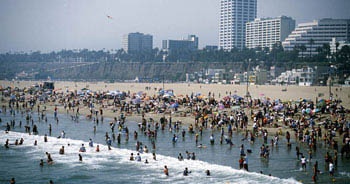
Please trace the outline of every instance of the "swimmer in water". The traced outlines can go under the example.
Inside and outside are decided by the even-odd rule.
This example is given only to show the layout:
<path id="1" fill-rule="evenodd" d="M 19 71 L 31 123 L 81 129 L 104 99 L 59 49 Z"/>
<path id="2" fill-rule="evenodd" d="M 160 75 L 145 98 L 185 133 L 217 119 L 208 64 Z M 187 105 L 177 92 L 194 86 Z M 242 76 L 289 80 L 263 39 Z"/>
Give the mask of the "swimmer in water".
<path id="1" fill-rule="evenodd" d="M 64 153 L 64 146 L 62 146 L 59 151 L 59 154 L 63 155 Z"/>
<path id="2" fill-rule="evenodd" d="M 4 146 L 6 147 L 4 148 L 9 148 L 9 139 L 7 139 Z"/>
<path id="3" fill-rule="evenodd" d="M 65 134 L 67 134 L 62 130 L 61 134 L 61 138 L 65 138 Z"/>
<path id="4" fill-rule="evenodd" d="M 164 169 L 163 171 L 166 176 L 169 176 L 169 174 L 167 166 L 165 164 Z"/>
<path id="5" fill-rule="evenodd" d="M 41 158 L 39 166 L 40 165 L 42 168 L 44 165 L 43 158 L 42 160 Z"/>
<path id="6" fill-rule="evenodd" d="M 130 161 L 134 161 L 134 157 L 132 152 L 130 156 Z"/>
<path id="7" fill-rule="evenodd" d="M 51 154 L 47 152 L 46 151 L 47 158 L 47 162 L 48 164 L 52 164 L 53 163 L 53 159 L 51 158 Z"/>
<path id="8" fill-rule="evenodd" d="M 205 172 L 207 176 L 210 176 L 210 170 L 206 170 L 206 172 Z"/>
<path id="9" fill-rule="evenodd" d="M 136 160 L 136 161 L 141 162 L 141 158 L 140 153 L 137 153 Z"/>
<path id="10" fill-rule="evenodd" d="M 79 161 L 82 162 L 83 160 L 82 159 L 82 155 L 81 154 L 77 155 L 79 156 Z"/>
<path id="11" fill-rule="evenodd" d="M 183 173 L 184 176 L 188 176 L 189 172 L 190 173 L 192 172 L 187 170 L 189 169 L 186 167 Z"/>
<path id="12" fill-rule="evenodd" d="M 79 152 L 86 152 L 86 149 L 83 143 L 79 150 Z"/>
<path id="13" fill-rule="evenodd" d="M 196 157 L 194 152 L 193 151 L 191 159 L 194 160 L 195 160 Z"/>
<path id="14" fill-rule="evenodd" d="M 24 139 L 22 137 L 19 142 L 19 145 L 22 145 L 24 141 Z"/>
<path id="15" fill-rule="evenodd" d="M 100 151 L 99 146 L 100 145 L 97 145 L 96 150 L 96 152 L 99 152 Z"/>
<path id="16" fill-rule="evenodd" d="M 93 142 L 91 138 L 89 140 L 89 146 L 92 147 L 93 147 Z"/>
<path id="17" fill-rule="evenodd" d="M 181 153 L 179 153 L 178 158 L 179 161 L 183 161 L 184 160 L 183 157 Z"/>

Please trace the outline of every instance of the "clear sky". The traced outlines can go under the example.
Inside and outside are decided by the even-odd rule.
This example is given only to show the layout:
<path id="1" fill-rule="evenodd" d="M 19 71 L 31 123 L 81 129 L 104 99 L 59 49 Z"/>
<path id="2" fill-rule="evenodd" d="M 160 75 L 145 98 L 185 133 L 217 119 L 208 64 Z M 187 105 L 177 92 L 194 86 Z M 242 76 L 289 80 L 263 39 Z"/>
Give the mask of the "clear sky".
<path id="1" fill-rule="evenodd" d="M 11 51 L 35 51 L 39 50 L 43 52 L 56 51 L 63 49 L 80 49 L 84 48 L 97 50 L 104 49 L 121 49 L 122 35 L 132 32 L 140 32 L 154 35 L 154 47 L 161 47 L 161 40 L 168 39 L 181 39 L 192 33 L 199 37 L 200 47 L 207 45 L 218 45 L 219 6 L 220 0 L 0 0 L 0 53 Z M 311 21 L 315 19 L 328 18 L 350 18 L 350 0 L 258 0 L 258 17 L 274 17 L 282 15 L 290 16 L 300 23 Z M 113 17 L 108 19 L 107 15 Z"/>

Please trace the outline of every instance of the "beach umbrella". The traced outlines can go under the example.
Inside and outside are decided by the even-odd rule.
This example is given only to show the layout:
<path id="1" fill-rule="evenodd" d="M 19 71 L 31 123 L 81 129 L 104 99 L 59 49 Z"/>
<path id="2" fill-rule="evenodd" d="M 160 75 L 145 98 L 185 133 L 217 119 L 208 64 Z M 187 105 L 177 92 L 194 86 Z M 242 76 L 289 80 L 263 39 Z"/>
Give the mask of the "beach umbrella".
<path id="1" fill-rule="evenodd" d="M 222 98 L 224 99 L 222 100 L 226 101 L 231 99 L 231 97 L 230 96 L 226 96 Z"/>
<path id="2" fill-rule="evenodd" d="M 132 100 L 133 104 L 140 104 L 141 103 L 141 99 L 138 97 L 137 97 Z"/>
<path id="3" fill-rule="evenodd" d="M 170 108 L 178 108 L 179 106 L 180 105 L 176 102 L 172 104 L 171 103 Z"/>
<path id="4" fill-rule="evenodd" d="M 165 93 L 165 91 L 163 90 L 159 90 L 158 93 L 160 95 L 164 95 Z"/>
<path id="5" fill-rule="evenodd" d="M 283 109 L 283 105 L 281 104 L 277 104 L 279 105 L 276 105 L 272 108 L 276 111 L 281 111 Z"/>
<path id="6" fill-rule="evenodd" d="M 169 98 L 173 96 L 172 94 L 166 93 L 163 95 L 163 98 Z"/>

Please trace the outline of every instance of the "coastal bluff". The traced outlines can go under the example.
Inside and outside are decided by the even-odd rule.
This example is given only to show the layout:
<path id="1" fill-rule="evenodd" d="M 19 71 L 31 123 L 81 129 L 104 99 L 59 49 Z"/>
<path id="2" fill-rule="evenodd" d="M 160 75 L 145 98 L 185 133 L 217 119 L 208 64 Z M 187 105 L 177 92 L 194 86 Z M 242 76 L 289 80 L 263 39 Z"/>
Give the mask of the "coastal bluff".
<path id="1" fill-rule="evenodd" d="M 137 77 L 141 79 L 149 80 L 162 81 L 163 79 L 167 81 L 186 81 L 186 73 L 191 74 L 209 69 L 225 69 L 225 72 L 243 72 L 246 70 L 243 63 L 232 62 L 228 63 L 220 62 L 211 63 L 199 62 L 180 62 L 170 63 L 146 62 L 142 63 L 136 62 L 97 62 L 99 63 L 94 63 L 83 65 L 76 67 L 67 67 L 59 68 L 55 70 L 50 70 L 44 71 L 47 75 L 53 78 L 63 80 L 85 79 L 88 80 L 117 80 L 115 81 L 132 80 Z"/>

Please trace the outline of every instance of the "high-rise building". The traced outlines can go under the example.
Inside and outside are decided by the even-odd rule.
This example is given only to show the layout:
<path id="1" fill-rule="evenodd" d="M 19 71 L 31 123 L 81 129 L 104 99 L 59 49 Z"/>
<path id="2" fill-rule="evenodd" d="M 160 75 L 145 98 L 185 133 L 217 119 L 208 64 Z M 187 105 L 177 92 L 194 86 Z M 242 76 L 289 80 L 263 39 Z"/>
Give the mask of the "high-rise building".
<path id="1" fill-rule="evenodd" d="M 130 33 L 126 35 L 123 36 L 123 49 L 128 53 L 137 52 L 141 52 L 145 51 L 147 52 L 152 51 L 153 47 L 153 36 L 148 34 L 145 34 L 137 32 L 135 33 Z"/>
<path id="2" fill-rule="evenodd" d="M 162 49 L 166 51 L 177 50 L 197 50 L 198 48 L 198 37 L 197 37 L 194 35 L 189 35 L 187 39 L 179 40 L 163 40 L 162 43 Z"/>
<path id="3" fill-rule="evenodd" d="M 268 47 L 271 49 L 274 44 L 278 42 L 282 42 L 295 28 L 295 19 L 294 21 L 291 17 L 281 16 L 280 17 L 274 18 L 258 18 L 251 22 L 246 23 L 246 40 L 245 44 L 247 48 L 251 48 L 262 47 L 260 48 Z"/>
<path id="4" fill-rule="evenodd" d="M 290 51 L 298 47 L 302 51 L 298 53 L 302 56 L 306 56 L 310 55 L 317 54 L 317 48 L 321 47 L 325 44 L 329 44 L 332 40 L 333 37 L 340 41 L 350 41 L 350 19 L 322 19 L 320 20 L 316 20 L 312 22 L 299 24 L 298 26 L 282 43 L 284 50 Z"/>
<path id="5" fill-rule="evenodd" d="M 257 0 L 220 0 L 220 14 L 219 37 L 219 49 L 230 50 L 234 48 L 243 49 L 245 46 L 246 23 L 252 21 L 256 18 L 257 12 Z"/>

